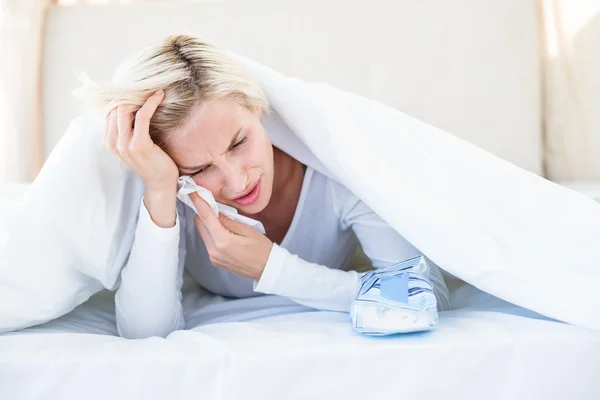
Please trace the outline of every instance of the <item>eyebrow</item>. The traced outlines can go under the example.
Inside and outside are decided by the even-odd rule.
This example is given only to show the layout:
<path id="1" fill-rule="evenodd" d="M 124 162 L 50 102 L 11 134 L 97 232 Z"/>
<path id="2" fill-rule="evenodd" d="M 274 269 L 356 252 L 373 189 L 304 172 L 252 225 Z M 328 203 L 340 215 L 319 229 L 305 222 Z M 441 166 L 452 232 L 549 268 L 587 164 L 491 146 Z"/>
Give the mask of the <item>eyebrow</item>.
<path id="1" fill-rule="evenodd" d="M 182 166 L 179 167 L 180 170 L 194 171 L 198 171 L 204 168 L 210 164 L 211 163 L 206 163 L 208 164 L 204 164 L 197 166 L 192 167 Z M 228 147 L 228 152 L 233 147 L 241 132 L 243 127 L 240 127 L 234 136 L 229 146 Z"/>

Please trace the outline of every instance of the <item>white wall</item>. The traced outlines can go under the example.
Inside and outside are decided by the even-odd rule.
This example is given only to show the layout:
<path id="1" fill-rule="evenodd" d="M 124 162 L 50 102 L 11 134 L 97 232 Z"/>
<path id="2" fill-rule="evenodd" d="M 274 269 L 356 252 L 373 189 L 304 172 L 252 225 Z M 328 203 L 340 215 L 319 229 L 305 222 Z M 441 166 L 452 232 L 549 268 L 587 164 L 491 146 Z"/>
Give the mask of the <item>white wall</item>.
<path id="1" fill-rule="evenodd" d="M 550 178 L 561 181 L 570 180 L 600 181 L 600 0 L 552 0 L 557 7 L 557 15 L 546 15 L 549 31 L 546 59 L 546 121 L 548 174 Z"/>
<path id="2" fill-rule="evenodd" d="M 126 54 L 175 30 L 188 30 L 207 36 L 227 48 L 262 62 L 287 74 L 307 80 L 322 81 L 384 102 L 466 139 L 533 172 L 541 172 L 540 117 L 540 84 L 535 0 L 415 0 L 325 1 L 232 0 L 223 2 L 156 2 L 106 6 L 82 6 L 54 9 L 47 19 L 44 73 L 44 125 L 47 139 L 46 152 L 50 151 L 78 110 L 70 91 L 78 85 L 72 71 L 85 70 L 94 78 L 108 78 L 119 60 Z"/>

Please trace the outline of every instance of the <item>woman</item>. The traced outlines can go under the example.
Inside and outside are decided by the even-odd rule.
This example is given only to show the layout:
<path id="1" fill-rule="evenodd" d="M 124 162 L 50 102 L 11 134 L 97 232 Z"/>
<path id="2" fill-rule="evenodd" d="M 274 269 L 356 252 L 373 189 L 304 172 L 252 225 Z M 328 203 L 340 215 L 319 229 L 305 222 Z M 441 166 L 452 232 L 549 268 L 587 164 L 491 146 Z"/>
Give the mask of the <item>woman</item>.
<path id="1" fill-rule="evenodd" d="M 358 241 L 376 269 L 420 255 L 419 251 L 390 227 L 349 190 L 273 146 L 261 122 L 261 117 L 268 113 L 268 103 L 258 83 L 236 62 L 220 50 L 193 36 L 173 35 L 147 49 L 138 57 L 120 68 L 113 83 L 106 85 L 89 84 L 84 90 L 91 97 L 111 109 L 107 119 L 106 146 L 141 177 L 146 186 L 134 242 L 116 297 L 117 324 L 121 335 L 128 338 L 163 336 L 184 327 L 181 299 L 183 264 L 203 287 L 216 294 L 236 298 L 267 294 L 286 296 L 303 305 L 327 310 L 348 311 L 357 290 L 360 273 L 344 270 Z M 222 215 L 216 217 L 206 202 L 196 195 L 190 195 L 199 214 L 176 199 L 178 177 L 191 176 L 196 184 L 210 190 L 217 202 L 235 207 L 241 214 L 260 221 L 266 229 L 266 235 Z M 448 294 L 441 273 L 433 264 L 430 274 L 440 309 L 448 307 Z"/>

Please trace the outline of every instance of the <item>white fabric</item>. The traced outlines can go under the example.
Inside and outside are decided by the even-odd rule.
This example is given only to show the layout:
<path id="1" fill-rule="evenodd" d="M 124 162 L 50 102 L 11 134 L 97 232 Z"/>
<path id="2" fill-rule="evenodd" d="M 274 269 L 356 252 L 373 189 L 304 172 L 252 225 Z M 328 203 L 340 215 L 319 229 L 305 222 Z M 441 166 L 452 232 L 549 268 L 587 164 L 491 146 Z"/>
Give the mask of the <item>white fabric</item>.
<path id="1" fill-rule="evenodd" d="M 585 194 L 589 197 L 593 199 L 597 202 L 600 202 L 600 183 L 596 182 L 574 181 L 566 181 L 564 182 L 560 182 L 561 185 Z"/>
<path id="2" fill-rule="evenodd" d="M 600 296 L 595 289 L 600 286 L 600 206 L 588 197 L 555 184 L 492 155 L 460 139 L 389 107 L 353 94 L 341 92 L 327 85 L 306 83 L 288 78 L 249 60 L 242 61 L 260 81 L 274 109 L 278 112 L 289 131 L 281 123 L 272 136 L 273 143 L 307 164 L 330 174 L 364 201 L 371 209 L 444 270 L 498 297 L 557 319 L 600 330 Z M 576 286 L 566 286 L 564 265 L 568 265 L 569 282 L 577 282 Z"/>
<path id="3" fill-rule="evenodd" d="M 148 400 L 183 399 L 199 397 L 209 400 L 287 398 L 291 397 L 318 399 L 338 398 L 363 400 L 373 389 L 372 385 L 346 385 L 351 382 L 376 381 L 379 398 L 396 398 L 399 392 L 422 400 L 502 398 L 517 400 L 574 398 L 580 400 L 595 400 L 600 397 L 600 384 L 596 376 L 600 366 L 600 341 L 596 332 L 550 321 L 467 286 L 452 292 L 453 311 L 440 313 L 440 325 L 437 331 L 425 334 L 393 337 L 383 340 L 363 338 L 353 333 L 344 314 L 332 312 L 313 312 L 282 297 L 268 296 L 232 301 L 198 292 L 190 278 L 184 281 L 184 309 L 189 331 L 172 333 L 167 339 L 154 338 L 141 341 L 131 341 L 119 338 L 115 321 L 113 294 L 103 291 L 69 314 L 49 323 L 20 332 L 0 334 L 0 399 L 41 398 L 80 399 L 83 392 L 88 397 L 102 399 L 143 397 Z M 6 211 L 23 192 L 23 186 L 0 187 L 0 202 Z M 398 372 L 394 380 L 381 380 L 382 367 Z M 430 376 L 435 376 L 436 385 L 431 385 Z M 365 363 L 379 368 L 364 368 Z M 548 363 L 549 358 L 560 363 Z"/>
<path id="4" fill-rule="evenodd" d="M 213 293 L 234 298 L 251 297 L 260 294 L 274 294 L 288 297 L 303 305 L 320 309 L 349 312 L 358 290 L 359 273 L 345 270 L 358 240 L 375 268 L 389 266 L 422 254 L 394 230 L 345 187 L 308 167 L 305 172 L 300 195 L 291 224 L 280 245 L 274 244 L 261 277 L 258 282 L 215 267 L 210 262 L 205 246 L 196 229 L 193 221 L 196 211 L 178 202 L 176 225 L 168 229 L 155 226 L 142 200 L 134 241 L 129 259 L 121 274 L 122 280 L 116 296 L 117 320 L 120 334 L 128 338 L 141 338 L 155 335 L 164 337 L 174 330 L 181 329 L 185 323 L 181 309 L 181 290 L 184 260 L 187 269 L 197 282 Z M 431 264 L 426 277 L 433 281 L 441 310 L 449 309 L 448 293 L 439 269 Z"/>
<path id="5" fill-rule="evenodd" d="M 195 192 L 207 202 L 211 208 L 214 214 L 218 216 L 220 211 L 221 212 L 228 217 L 238 222 L 243 223 L 251 227 L 264 234 L 265 234 L 265 229 L 261 222 L 239 214 L 236 208 L 215 201 L 214 197 L 210 191 L 196 184 L 190 176 L 183 176 L 178 179 L 178 187 L 177 198 L 191 208 L 197 214 L 195 206 L 189 196 L 190 194 Z"/>
<path id="6" fill-rule="evenodd" d="M 22 199 L 29 186 L 26 182 L 21 184 L 0 184 L 0 220 L 8 217 L 8 216 L 14 209 L 18 203 L 20 199 Z"/>
<path id="7" fill-rule="evenodd" d="M 115 307 L 117 324 L 120 335 L 127 338 L 144 338 L 152 336 L 166 337 L 170 332 L 183 328 L 184 320 L 181 302 L 182 297 L 181 290 L 183 282 L 183 262 L 186 256 L 185 237 L 179 234 L 183 227 L 178 216 L 174 228 L 161 228 L 155 225 L 142 200 L 133 244 L 127 263 L 121 274 L 121 283 L 116 295 Z M 183 205 L 178 202 L 178 214 L 182 211 Z"/>
<path id="8" fill-rule="evenodd" d="M 274 144 L 300 161 L 343 184 L 408 241 L 443 269 L 483 290 L 516 304 L 557 319 L 600 330 L 600 275 L 600 206 L 587 197 L 554 184 L 498 158 L 466 142 L 382 104 L 320 84 L 308 84 L 282 75 L 250 60 L 239 58 L 261 84 L 274 110 L 274 116 L 264 122 Z M 0 330 L 9 330 L 38 323 L 64 314 L 103 287 L 113 288 L 131 248 L 143 187 L 135 175 L 103 148 L 103 120 L 95 122 L 83 117 L 75 121 L 28 192 L 24 203 L 5 227 L 11 240 L 0 249 L 0 304 L 15 304 L 14 308 L 0 310 Z M 564 272 L 568 265 L 568 282 Z"/>
<path id="9" fill-rule="evenodd" d="M 143 185 L 124 164 L 115 161 L 114 155 L 107 151 L 102 151 L 103 120 L 80 119 L 73 124 L 17 207 L 0 225 L 0 236 L 6 239 L 0 243 L 0 300 L 11 307 L 0 307 L 0 332 L 42 323 L 70 311 L 102 288 L 114 288 L 124 261 L 129 254 L 139 205 L 143 192 Z"/>
<path id="10" fill-rule="evenodd" d="M 167 339 L 155 338 L 133 341 L 115 337 L 114 304 L 110 293 L 102 292 L 70 314 L 50 323 L 20 332 L 0 335 L 0 399 L 44 399 L 79 400 L 83 397 L 91 399 L 118 399 L 173 400 L 199 398 L 208 400 L 331 399 L 360 400 L 372 398 L 375 392 L 377 399 L 468 400 L 495 399 L 526 400 L 597 400 L 600 396 L 600 338 L 596 332 L 552 321 L 494 298 L 467 285 L 454 292 L 451 299 L 457 310 L 441 313 L 438 328 L 428 333 L 395 336 L 383 339 L 363 337 L 352 330 L 346 314 L 331 312 L 313 312 L 282 297 L 269 296 L 229 301 L 222 298 L 198 295 L 184 296 L 188 331 L 173 332 Z"/>

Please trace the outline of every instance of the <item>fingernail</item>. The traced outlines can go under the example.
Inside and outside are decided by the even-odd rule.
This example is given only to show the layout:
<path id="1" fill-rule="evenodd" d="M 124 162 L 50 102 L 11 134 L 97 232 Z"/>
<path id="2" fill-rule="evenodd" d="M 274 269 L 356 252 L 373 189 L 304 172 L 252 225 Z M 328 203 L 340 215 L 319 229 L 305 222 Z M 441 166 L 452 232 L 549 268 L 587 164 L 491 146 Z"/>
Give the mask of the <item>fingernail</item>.
<path id="1" fill-rule="evenodd" d="M 155 94 L 155 95 L 160 96 L 164 93 L 162 89 L 160 89 L 156 91 Z"/>

